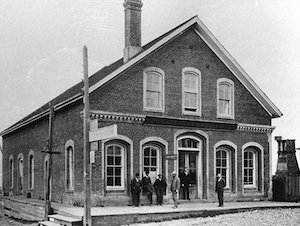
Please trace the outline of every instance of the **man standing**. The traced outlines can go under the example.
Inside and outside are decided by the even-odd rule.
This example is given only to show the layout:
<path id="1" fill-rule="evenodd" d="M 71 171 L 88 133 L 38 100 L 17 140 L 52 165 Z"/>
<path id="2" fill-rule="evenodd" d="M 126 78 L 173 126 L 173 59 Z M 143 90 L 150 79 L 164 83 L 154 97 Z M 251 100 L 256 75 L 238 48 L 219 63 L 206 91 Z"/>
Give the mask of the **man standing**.
<path id="1" fill-rule="evenodd" d="M 149 204 L 152 205 L 152 199 L 153 193 L 154 191 L 153 186 L 151 182 L 151 180 L 149 176 L 149 171 L 147 171 L 149 170 L 145 171 L 145 177 L 142 178 L 143 194 L 146 195 L 147 199 L 149 200 Z"/>
<path id="2" fill-rule="evenodd" d="M 171 208 L 177 208 L 178 206 L 178 197 L 177 199 L 178 192 L 180 188 L 180 180 L 177 176 L 177 174 L 174 170 L 172 173 L 171 188 L 170 188 L 172 193 L 172 197 L 174 202 L 174 206 Z"/>
<path id="3" fill-rule="evenodd" d="M 224 187 L 226 186 L 226 182 L 225 181 L 222 177 L 220 173 L 217 174 L 216 188 L 217 196 L 218 194 L 219 206 L 221 207 L 223 206 L 224 198 L 223 199 Z"/>
<path id="4" fill-rule="evenodd" d="M 139 178 L 139 172 L 138 174 L 137 172 L 135 177 L 131 182 L 130 187 L 131 185 L 131 190 L 133 206 L 137 206 L 137 207 L 139 206 L 140 198 L 141 186 L 141 182 Z"/>
<path id="5" fill-rule="evenodd" d="M 181 180 L 181 184 L 183 192 L 183 195 L 184 199 L 190 200 L 189 193 L 189 188 L 191 185 L 191 180 L 188 168 L 186 167 L 185 167 L 180 179 Z"/>
<path id="6" fill-rule="evenodd" d="M 156 191 L 157 197 L 157 205 L 162 205 L 163 201 L 163 195 L 167 194 L 166 193 L 166 189 L 167 185 L 163 178 L 163 175 L 161 174 L 159 174 L 157 179 L 154 184 L 154 187 Z"/>

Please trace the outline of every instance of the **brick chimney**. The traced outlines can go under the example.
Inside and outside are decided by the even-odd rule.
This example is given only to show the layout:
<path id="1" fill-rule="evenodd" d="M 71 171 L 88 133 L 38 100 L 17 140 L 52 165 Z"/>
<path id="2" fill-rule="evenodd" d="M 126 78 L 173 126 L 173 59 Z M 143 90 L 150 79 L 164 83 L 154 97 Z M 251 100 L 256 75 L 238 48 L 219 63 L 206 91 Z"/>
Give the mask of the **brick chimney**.
<path id="1" fill-rule="evenodd" d="M 124 63 L 125 63 L 137 54 L 142 51 L 141 44 L 141 9 L 143 4 L 142 4 L 141 0 L 125 0 L 123 5 L 125 9 L 125 38 L 124 59 Z"/>

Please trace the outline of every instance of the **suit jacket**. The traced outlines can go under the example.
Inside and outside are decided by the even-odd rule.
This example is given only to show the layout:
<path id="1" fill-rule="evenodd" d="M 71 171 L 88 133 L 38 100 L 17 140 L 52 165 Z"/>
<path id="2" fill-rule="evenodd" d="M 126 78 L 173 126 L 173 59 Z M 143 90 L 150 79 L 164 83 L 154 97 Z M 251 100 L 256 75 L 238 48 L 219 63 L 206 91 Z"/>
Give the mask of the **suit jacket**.
<path id="1" fill-rule="evenodd" d="M 131 193 L 138 194 L 142 191 L 141 190 L 142 185 L 140 180 L 137 181 L 135 177 L 131 182 L 130 186 L 131 188 Z"/>
<path id="2" fill-rule="evenodd" d="M 154 187 L 156 191 L 160 191 L 161 193 L 165 195 L 166 194 L 166 190 L 167 184 L 163 179 L 161 180 L 157 179 L 154 184 Z"/>
<path id="3" fill-rule="evenodd" d="M 191 184 L 191 178 L 189 172 L 188 174 L 182 173 L 180 178 L 181 182 L 181 184 L 182 184 L 187 187 Z"/>
<path id="4" fill-rule="evenodd" d="M 170 187 L 171 191 L 171 192 L 175 192 L 175 191 L 180 189 L 180 179 L 176 176 L 172 178 L 171 185 L 171 189 Z"/>
<path id="5" fill-rule="evenodd" d="M 219 182 L 217 178 L 216 185 L 216 192 L 220 192 L 224 191 L 224 187 L 226 186 L 226 183 L 224 179 L 222 178 Z"/>
<path id="6" fill-rule="evenodd" d="M 142 179 L 143 193 L 150 193 L 148 192 L 152 193 L 154 192 L 153 185 L 152 185 L 150 177 L 143 177 Z"/>

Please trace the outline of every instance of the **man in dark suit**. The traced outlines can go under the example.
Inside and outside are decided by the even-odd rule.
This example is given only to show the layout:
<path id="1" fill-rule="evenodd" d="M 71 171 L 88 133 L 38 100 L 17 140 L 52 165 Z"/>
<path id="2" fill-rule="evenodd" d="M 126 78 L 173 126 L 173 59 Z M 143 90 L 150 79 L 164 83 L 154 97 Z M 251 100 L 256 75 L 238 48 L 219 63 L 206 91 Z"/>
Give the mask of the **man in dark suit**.
<path id="1" fill-rule="evenodd" d="M 190 200 L 189 193 L 189 188 L 191 185 L 191 180 L 189 171 L 187 167 L 186 168 L 185 166 L 184 171 L 181 175 L 180 180 L 181 180 L 181 184 L 183 192 L 183 195 L 184 199 Z"/>
<path id="2" fill-rule="evenodd" d="M 136 173 L 136 175 L 134 179 L 132 180 L 130 185 L 131 189 L 132 198 L 133 206 L 139 206 L 140 198 L 141 186 L 141 182 L 139 178 L 139 173 Z"/>
<path id="3" fill-rule="evenodd" d="M 225 185 L 226 187 L 226 183 L 225 181 L 222 177 L 220 173 L 218 174 L 217 175 L 216 188 L 217 196 L 218 194 L 219 206 L 221 207 L 223 206 L 224 200 L 223 196 L 224 190 Z"/>
<path id="4" fill-rule="evenodd" d="M 146 195 L 147 199 L 149 200 L 149 204 L 152 205 L 152 198 L 154 190 L 151 180 L 149 176 L 149 171 L 145 171 L 145 177 L 142 178 L 143 194 Z"/>
<path id="5" fill-rule="evenodd" d="M 163 175 L 161 174 L 159 174 L 157 179 L 154 184 L 154 187 L 156 191 L 157 197 L 157 205 L 162 205 L 163 201 L 163 195 L 167 194 L 166 193 L 166 190 L 167 184 L 163 178 Z"/>

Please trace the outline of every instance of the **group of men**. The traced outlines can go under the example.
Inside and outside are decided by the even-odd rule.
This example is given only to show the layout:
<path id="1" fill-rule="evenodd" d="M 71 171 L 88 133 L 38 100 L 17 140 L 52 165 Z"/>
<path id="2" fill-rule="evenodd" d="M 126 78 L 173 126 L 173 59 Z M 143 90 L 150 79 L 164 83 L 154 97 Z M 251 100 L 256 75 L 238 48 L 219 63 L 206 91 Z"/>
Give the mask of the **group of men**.
<path id="1" fill-rule="evenodd" d="M 147 198 L 151 206 L 153 202 L 152 196 L 155 190 L 157 197 L 157 205 L 162 205 L 163 201 L 163 197 L 166 193 L 167 184 L 163 178 L 163 174 L 159 174 L 156 180 L 152 186 L 152 183 L 149 175 L 149 171 L 145 171 L 145 176 L 140 181 L 140 174 L 137 172 L 135 177 L 131 182 L 130 187 L 131 185 L 131 190 L 133 206 L 139 206 L 140 200 L 140 194 L 142 190 L 144 194 Z M 173 170 L 170 185 L 170 189 L 172 194 L 172 198 L 174 202 L 173 208 L 178 208 L 178 194 L 181 186 L 182 187 L 183 197 L 185 199 L 190 200 L 189 193 L 189 188 L 191 185 L 191 180 L 188 168 L 185 168 L 179 179 L 176 172 Z M 220 173 L 217 175 L 216 186 L 216 191 L 218 195 L 219 206 L 223 206 L 223 196 L 224 188 L 226 185 L 225 181 L 222 177 Z"/>

